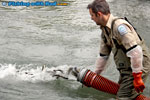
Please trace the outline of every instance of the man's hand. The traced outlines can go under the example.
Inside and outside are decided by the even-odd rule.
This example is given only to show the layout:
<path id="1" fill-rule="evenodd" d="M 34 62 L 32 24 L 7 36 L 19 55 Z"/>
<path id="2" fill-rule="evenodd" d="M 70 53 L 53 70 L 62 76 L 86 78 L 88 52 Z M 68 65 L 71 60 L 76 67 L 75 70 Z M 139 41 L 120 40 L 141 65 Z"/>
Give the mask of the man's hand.
<path id="1" fill-rule="evenodd" d="M 143 91 L 145 87 L 144 83 L 142 79 L 142 72 L 138 72 L 140 73 L 133 73 L 134 81 L 133 82 L 135 90 L 139 93 L 139 92 L 143 92 Z"/>

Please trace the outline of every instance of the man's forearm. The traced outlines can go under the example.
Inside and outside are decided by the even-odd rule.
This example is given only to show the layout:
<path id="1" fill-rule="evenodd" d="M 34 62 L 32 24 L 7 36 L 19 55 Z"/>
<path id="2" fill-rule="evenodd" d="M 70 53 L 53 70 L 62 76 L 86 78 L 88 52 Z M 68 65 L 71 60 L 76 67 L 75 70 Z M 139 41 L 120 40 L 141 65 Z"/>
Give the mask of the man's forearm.
<path id="1" fill-rule="evenodd" d="M 100 54 L 97 58 L 96 62 L 96 66 L 95 73 L 99 74 L 103 71 L 105 66 L 107 62 L 108 56 L 100 56 Z"/>

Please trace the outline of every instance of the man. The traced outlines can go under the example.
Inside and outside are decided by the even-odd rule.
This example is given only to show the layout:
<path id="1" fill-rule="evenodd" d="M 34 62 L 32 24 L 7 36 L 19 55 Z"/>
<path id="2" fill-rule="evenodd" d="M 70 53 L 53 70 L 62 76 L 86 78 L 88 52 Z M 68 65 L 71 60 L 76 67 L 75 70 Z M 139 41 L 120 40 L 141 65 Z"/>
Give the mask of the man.
<path id="1" fill-rule="evenodd" d="M 145 87 L 144 82 L 145 82 L 149 72 L 150 72 L 150 56 L 148 52 L 147 48 L 144 42 L 134 28 L 129 22 L 124 19 L 115 17 L 110 13 L 109 6 L 105 0 L 95 0 L 90 4 L 88 6 L 89 12 L 91 16 L 91 18 L 98 26 L 99 24 L 101 31 L 102 29 L 101 40 L 100 53 L 96 63 L 96 68 L 95 73 L 99 74 L 103 71 L 104 67 L 111 52 L 113 52 L 114 56 L 114 58 L 117 68 L 120 73 L 120 77 L 119 81 L 120 87 L 118 92 L 117 95 L 118 100 L 133 100 L 143 91 Z"/>

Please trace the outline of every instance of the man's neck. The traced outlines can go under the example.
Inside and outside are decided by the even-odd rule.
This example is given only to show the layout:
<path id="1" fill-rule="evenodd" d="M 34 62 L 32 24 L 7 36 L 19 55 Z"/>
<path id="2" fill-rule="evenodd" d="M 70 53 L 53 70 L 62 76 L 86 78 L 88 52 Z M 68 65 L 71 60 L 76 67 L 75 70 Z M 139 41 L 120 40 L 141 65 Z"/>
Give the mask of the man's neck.
<path id="1" fill-rule="evenodd" d="M 110 15 L 111 14 L 106 14 L 108 15 L 104 15 L 104 22 L 103 26 L 107 26 L 106 25 L 109 19 Z"/>

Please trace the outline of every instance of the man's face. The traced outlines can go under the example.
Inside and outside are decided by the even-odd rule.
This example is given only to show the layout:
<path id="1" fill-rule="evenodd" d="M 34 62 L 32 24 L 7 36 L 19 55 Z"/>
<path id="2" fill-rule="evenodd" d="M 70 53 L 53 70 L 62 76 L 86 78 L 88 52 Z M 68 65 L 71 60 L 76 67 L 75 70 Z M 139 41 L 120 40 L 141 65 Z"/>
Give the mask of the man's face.
<path id="1" fill-rule="evenodd" d="M 91 18 L 97 25 L 101 25 L 101 17 L 97 12 L 97 17 L 95 13 L 94 14 L 91 8 L 90 7 L 89 12 L 91 16 Z"/>

